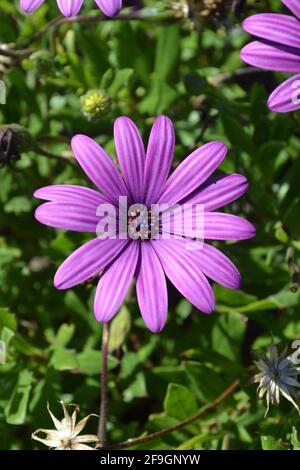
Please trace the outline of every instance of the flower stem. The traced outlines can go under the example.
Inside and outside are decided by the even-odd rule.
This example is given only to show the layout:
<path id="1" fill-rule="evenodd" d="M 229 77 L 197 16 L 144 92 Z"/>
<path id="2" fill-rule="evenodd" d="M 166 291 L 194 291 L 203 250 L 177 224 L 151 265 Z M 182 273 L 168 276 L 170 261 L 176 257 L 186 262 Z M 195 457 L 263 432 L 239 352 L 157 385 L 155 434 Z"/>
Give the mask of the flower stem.
<path id="1" fill-rule="evenodd" d="M 100 415 L 98 429 L 98 435 L 100 443 L 97 447 L 105 447 L 106 443 L 106 435 L 107 431 L 106 427 L 108 414 L 108 369 L 107 365 L 108 353 L 109 331 L 109 323 L 103 323 L 102 344 L 101 348 L 102 356 L 101 382 L 101 394 Z"/>
<path id="2" fill-rule="evenodd" d="M 201 417 L 208 412 L 213 410 L 222 402 L 226 399 L 239 387 L 240 383 L 237 378 L 227 389 L 212 402 L 208 404 L 203 407 L 194 415 L 174 425 L 168 427 L 162 430 L 137 439 L 132 439 L 128 441 L 123 442 L 107 447 L 107 449 L 123 449 L 138 445 L 139 444 L 143 444 L 153 440 L 158 439 L 165 435 L 180 429 L 199 419 Z"/>
<path id="3" fill-rule="evenodd" d="M 140 20 L 152 22 L 158 22 L 169 23 L 181 21 L 182 16 L 177 12 L 170 10 L 159 12 L 155 8 L 149 9 L 145 8 L 137 11 L 131 11 L 128 13 L 120 13 L 112 18 L 101 14 L 93 16 L 89 15 L 80 15 L 73 17 L 56 18 L 48 23 L 47 26 L 39 31 L 28 40 L 22 47 L 29 47 L 34 42 L 41 38 L 50 31 L 54 32 L 62 26 L 66 24 L 99 22 L 118 21 L 131 21 Z"/>
<path id="4" fill-rule="evenodd" d="M 53 159 L 55 159 L 61 162 L 64 162 L 74 167 L 76 167 L 75 166 L 72 160 L 63 156 L 54 153 L 42 147 L 38 144 L 36 143 L 34 147 L 35 152 L 39 154 L 41 156 Z"/>
<path id="5" fill-rule="evenodd" d="M 291 289 L 290 287 L 291 292 L 295 293 L 298 291 L 299 287 L 299 271 L 298 267 L 295 262 L 294 253 L 294 248 L 290 246 L 287 250 L 286 257 L 286 259 L 288 264 L 288 268 L 291 278 L 292 282 Z"/>

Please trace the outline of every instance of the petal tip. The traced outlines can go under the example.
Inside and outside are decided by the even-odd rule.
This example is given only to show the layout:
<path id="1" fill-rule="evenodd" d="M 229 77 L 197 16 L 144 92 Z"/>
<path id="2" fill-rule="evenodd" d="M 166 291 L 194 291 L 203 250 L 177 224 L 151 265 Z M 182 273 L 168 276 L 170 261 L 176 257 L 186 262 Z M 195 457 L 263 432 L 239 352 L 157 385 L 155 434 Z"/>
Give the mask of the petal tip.
<path id="1" fill-rule="evenodd" d="M 86 138 L 88 137 L 83 134 L 77 134 L 73 136 L 71 140 L 71 145 L 74 144 L 76 144 L 82 141 Z"/>
<path id="2" fill-rule="evenodd" d="M 256 228 L 253 224 L 249 222 L 250 228 L 250 235 L 251 233 L 250 238 L 257 236 L 256 235 Z"/>
<path id="3" fill-rule="evenodd" d="M 91 139 L 87 136 L 83 134 L 77 134 L 73 136 L 71 140 L 71 148 L 74 154 L 76 155 L 76 151 L 83 146 L 87 145 Z"/>
<path id="4" fill-rule="evenodd" d="M 237 270 L 236 279 L 232 280 L 232 284 L 228 287 L 233 290 L 240 290 L 242 286 L 243 282 L 242 283 L 242 278 L 239 272 Z"/>
<path id="5" fill-rule="evenodd" d="M 153 333 L 155 334 L 159 334 L 164 328 L 165 324 L 160 324 L 154 325 L 147 323 L 146 325 L 149 330 Z"/>
<path id="6" fill-rule="evenodd" d="M 64 290 L 65 288 L 63 280 L 58 270 L 55 275 L 53 280 L 53 284 L 56 289 L 60 290 Z"/>
<path id="7" fill-rule="evenodd" d="M 204 314 L 208 314 L 209 315 L 213 313 L 215 309 L 215 301 L 212 302 L 214 303 L 212 303 L 206 308 L 204 309 L 203 307 L 201 310 Z"/>
<path id="8" fill-rule="evenodd" d="M 253 53 L 253 49 L 255 42 L 251 42 L 247 44 L 240 50 L 240 57 L 245 63 L 249 63 L 251 57 Z"/>
<path id="9" fill-rule="evenodd" d="M 122 5 L 122 0 L 109 0 L 111 1 L 105 0 L 95 0 L 98 6 L 103 12 L 106 16 L 110 17 L 114 17 L 115 16 L 120 12 Z"/>
<path id="10" fill-rule="evenodd" d="M 228 151 L 228 147 L 227 146 L 224 142 L 220 141 L 212 141 L 214 142 L 210 142 L 211 147 L 214 147 L 218 153 L 218 155 L 221 159 L 222 160 L 224 159 Z"/>
<path id="11" fill-rule="evenodd" d="M 43 199 L 40 195 L 41 192 L 43 188 L 38 188 L 40 189 L 35 190 L 33 194 L 33 197 L 39 199 Z"/>
<path id="12" fill-rule="evenodd" d="M 43 204 L 39 206 L 35 209 L 34 214 L 34 218 L 39 222 L 43 224 L 44 224 L 42 214 L 42 208 L 44 204 Z"/>

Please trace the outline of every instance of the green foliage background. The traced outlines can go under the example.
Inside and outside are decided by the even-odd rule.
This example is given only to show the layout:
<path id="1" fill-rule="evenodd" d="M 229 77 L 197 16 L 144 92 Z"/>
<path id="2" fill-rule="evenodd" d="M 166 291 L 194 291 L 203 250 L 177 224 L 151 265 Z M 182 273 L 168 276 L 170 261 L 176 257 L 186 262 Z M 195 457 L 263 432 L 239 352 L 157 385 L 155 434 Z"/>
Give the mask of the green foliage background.
<path id="1" fill-rule="evenodd" d="M 215 21 L 206 21 L 199 31 L 192 30 L 190 21 L 166 21 L 148 20 L 66 24 L 33 40 L 34 34 L 59 15 L 54 1 L 47 1 L 35 14 L 27 16 L 19 12 L 18 1 L 0 0 L 0 41 L 23 49 L 29 46 L 35 50 L 4 64 L 0 55 L 1 73 L 7 87 L 7 105 L 0 105 L 0 124 L 18 123 L 28 129 L 39 146 L 62 157 L 56 159 L 31 150 L 23 151 L 21 160 L 0 170 L 0 337 L 8 346 L 7 364 L 0 366 L 0 449 L 42 449 L 30 436 L 34 429 L 52 427 L 46 408 L 47 400 L 57 416 L 61 412 L 58 399 L 80 404 L 82 416 L 99 410 L 101 360 L 100 346 L 102 326 L 94 320 L 92 307 L 94 284 L 89 283 L 65 292 L 55 290 L 52 281 L 56 269 L 71 251 L 86 240 L 85 235 L 47 228 L 34 220 L 33 211 L 37 203 L 32 196 L 35 189 L 48 184 L 86 184 L 86 179 L 72 158 L 68 141 L 76 132 L 84 133 L 96 139 L 111 155 L 115 155 L 112 133 L 113 120 L 124 113 L 136 121 L 146 141 L 154 116 L 167 113 L 174 121 L 177 141 L 175 158 L 176 164 L 195 148 L 208 141 L 218 139 L 229 145 L 229 155 L 220 169 L 225 173 L 237 172 L 246 175 L 250 182 L 249 193 L 229 208 L 230 212 L 244 216 L 255 223 L 258 235 L 253 240 L 237 243 L 223 243 L 218 245 L 238 265 L 244 280 L 242 291 L 236 292 L 214 285 L 217 302 L 215 314 L 206 316 L 197 311 L 170 286 L 168 324 L 161 334 L 153 335 L 145 327 L 140 317 L 135 296 L 131 295 L 113 322 L 109 363 L 110 371 L 109 442 L 113 443 L 163 428 L 189 416 L 214 399 L 237 377 L 241 380 L 241 388 L 212 413 L 184 429 L 140 448 L 165 449 L 222 449 L 246 449 L 299 448 L 300 419 L 288 402 L 283 402 L 264 419 L 264 404 L 256 398 L 254 385 L 250 384 L 251 349 L 265 348 L 273 334 L 276 341 L 289 345 L 300 335 L 299 294 L 290 292 L 291 280 L 286 255 L 289 248 L 294 249 L 294 262 L 299 265 L 300 251 L 300 126 L 299 113 L 283 115 L 269 113 L 266 104 L 268 94 L 283 77 L 279 74 L 255 72 L 240 61 L 239 51 L 248 39 L 241 27 L 243 16 L 260 11 L 284 11 L 280 1 L 247 2 L 242 16 L 228 15 Z M 111 97 L 111 112 L 97 120 L 88 120 L 81 110 L 81 96 L 93 88 L 105 89 Z M 83 14 L 99 14 L 92 1 L 85 0 Z M 166 3 L 150 1 L 146 5 L 159 8 L 161 18 Z M 97 422 L 90 420 L 88 431 L 95 433 Z"/>

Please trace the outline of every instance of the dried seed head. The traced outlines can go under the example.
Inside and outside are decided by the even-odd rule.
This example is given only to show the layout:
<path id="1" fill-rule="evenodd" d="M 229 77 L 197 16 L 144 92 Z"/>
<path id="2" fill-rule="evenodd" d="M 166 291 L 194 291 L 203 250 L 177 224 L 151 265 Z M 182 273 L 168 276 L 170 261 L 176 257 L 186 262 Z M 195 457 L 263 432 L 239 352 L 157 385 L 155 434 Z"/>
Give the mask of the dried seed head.
<path id="1" fill-rule="evenodd" d="M 300 369 L 294 364 L 289 356 L 287 356 L 287 349 L 285 348 L 279 356 L 277 349 L 272 338 L 272 340 L 265 355 L 257 352 L 258 360 L 254 362 L 260 372 L 255 375 L 253 379 L 254 382 L 259 384 L 257 391 L 259 399 L 265 396 L 267 405 L 265 416 L 268 414 L 270 404 L 275 405 L 279 404 L 281 395 L 293 404 L 300 415 L 300 410 L 295 400 L 297 399 L 297 390 L 300 386 L 300 384 L 297 380 L 297 377 L 300 373 Z"/>
<path id="2" fill-rule="evenodd" d="M 181 3 L 173 4 L 171 8 L 176 10 L 180 16 L 190 19 L 195 29 L 202 29 L 204 23 L 211 20 L 215 23 L 223 20 L 227 17 L 229 13 L 235 10 L 241 2 L 240 0 L 180 0 Z"/>
<path id="3" fill-rule="evenodd" d="M 27 129 L 17 124 L 12 124 L 8 125 L 4 125 L 0 126 L 0 168 L 4 166 L 8 165 L 14 160 L 19 160 L 21 156 L 22 151 L 27 151 L 32 148 L 33 140 L 31 135 Z"/>
<path id="4" fill-rule="evenodd" d="M 78 414 L 80 409 L 78 405 L 73 405 L 75 409 L 70 417 L 70 415 L 64 403 L 61 400 L 62 409 L 63 407 L 64 417 L 61 421 L 56 418 L 51 411 L 47 403 L 47 408 L 55 427 L 53 430 L 45 429 L 39 429 L 32 433 L 32 439 L 36 440 L 51 448 L 58 450 L 94 450 L 96 449 L 85 444 L 93 442 L 99 445 L 99 438 L 95 435 L 79 435 L 86 425 L 91 416 L 96 416 L 98 415 L 91 414 L 82 419 L 80 422 L 76 423 Z M 38 434 L 42 434 L 46 437 L 39 437 Z"/>

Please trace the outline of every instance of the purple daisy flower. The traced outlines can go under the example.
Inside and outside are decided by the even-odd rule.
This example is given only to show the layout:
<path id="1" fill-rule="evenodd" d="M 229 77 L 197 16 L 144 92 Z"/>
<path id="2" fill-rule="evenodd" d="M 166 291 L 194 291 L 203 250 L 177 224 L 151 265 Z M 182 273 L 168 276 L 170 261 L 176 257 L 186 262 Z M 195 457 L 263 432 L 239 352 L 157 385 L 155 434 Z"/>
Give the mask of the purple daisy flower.
<path id="1" fill-rule="evenodd" d="M 58 7 L 63 15 L 67 17 L 71 17 L 77 15 L 79 12 L 83 3 L 83 0 L 57 0 Z M 103 12 L 107 16 L 113 17 L 119 12 L 122 7 L 122 0 L 95 0 L 98 6 Z M 23 11 L 27 13 L 31 13 L 35 11 L 45 0 L 20 0 L 20 6 Z"/>
<path id="2" fill-rule="evenodd" d="M 279 86 L 270 96 L 268 101 L 268 105 L 271 110 L 275 112 L 289 112 L 300 108 L 300 4 L 299 0 L 281 0 L 295 16 L 280 14 L 260 14 L 254 15 L 246 19 L 243 24 L 244 29 L 249 33 L 261 39 L 260 40 L 252 42 L 243 48 L 241 52 L 241 57 L 246 63 L 260 68 L 269 70 L 296 74 Z"/>
<path id="3" fill-rule="evenodd" d="M 142 139 L 136 126 L 128 117 L 117 118 L 114 128 L 115 145 L 121 174 L 109 156 L 95 141 L 84 135 L 76 135 L 72 140 L 72 150 L 83 170 L 98 190 L 68 185 L 55 185 L 37 189 L 35 197 L 49 201 L 36 208 L 35 218 L 40 222 L 53 227 L 76 231 L 95 233 L 99 218 L 98 206 L 110 205 L 119 210 L 119 197 L 126 197 L 131 204 L 143 205 L 148 208 L 158 204 L 173 208 L 183 202 L 194 206 L 200 204 L 204 207 L 204 234 L 206 239 L 223 240 L 239 240 L 251 238 L 256 234 L 252 224 L 237 216 L 214 211 L 233 201 L 246 192 L 248 185 L 246 178 L 237 174 L 215 177 L 210 177 L 226 156 L 227 148 L 222 142 L 212 142 L 202 146 L 189 155 L 169 176 L 174 153 L 175 137 L 171 120 L 163 115 L 156 119 L 151 131 L 147 151 L 145 151 Z M 204 313 L 212 313 L 215 305 L 214 294 L 208 278 L 229 288 L 239 289 L 241 281 L 240 274 L 231 261 L 215 247 L 204 242 L 199 250 L 195 244 L 199 242 L 193 238 L 169 236 L 165 238 L 160 234 L 154 238 L 148 236 L 135 239 L 118 237 L 102 239 L 97 237 L 86 243 L 70 255 L 55 273 L 54 284 L 59 289 L 68 289 L 96 275 L 101 274 L 96 291 L 94 306 L 96 320 L 107 323 L 118 311 L 134 278 L 135 278 L 138 303 L 146 325 L 153 332 L 160 332 L 166 323 L 168 304 L 166 277 L 196 307 Z M 137 216 L 128 210 L 126 224 Z M 178 229 L 174 223 L 169 232 L 175 234 Z M 145 224 L 149 224 L 147 212 Z"/>

